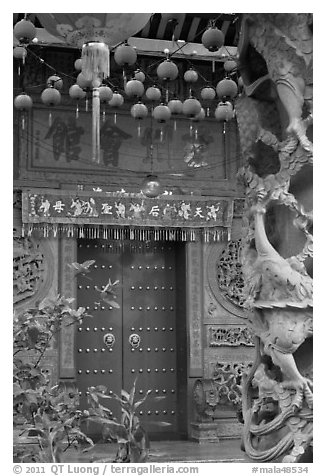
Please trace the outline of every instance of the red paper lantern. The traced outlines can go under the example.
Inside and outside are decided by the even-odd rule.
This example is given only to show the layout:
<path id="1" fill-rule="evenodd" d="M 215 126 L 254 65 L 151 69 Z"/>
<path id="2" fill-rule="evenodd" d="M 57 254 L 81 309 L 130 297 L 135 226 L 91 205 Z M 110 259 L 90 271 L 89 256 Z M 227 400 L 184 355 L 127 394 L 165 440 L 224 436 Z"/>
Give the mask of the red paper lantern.
<path id="1" fill-rule="evenodd" d="M 203 87 L 200 94 L 201 94 L 201 98 L 204 100 L 212 100 L 215 98 L 216 92 L 215 94 L 215 89 L 211 86 L 207 86 Z"/>
<path id="2" fill-rule="evenodd" d="M 86 96 L 86 92 L 77 84 L 73 84 L 69 89 L 69 96 L 73 99 L 74 99 L 78 100 L 83 98 Z"/>
<path id="3" fill-rule="evenodd" d="M 113 92 L 112 98 L 109 102 L 109 105 L 112 107 L 120 107 L 122 106 L 124 102 L 124 98 L 123 97 L 120 93 L 116 92 Z"/>
<path id="4" fill-rule="evenodd" d="M 167 103 L 169 104 L 167 104 L 172 114 L 182 114 L 183 110 L 183 106 L 182 101 L 176 98 L 174 98 Z"/>
<path id="5" fill-rule="evenodd" d="M 24 61 L 27 55 L 27 51 L 25 47 L 21 46 L 16 46 L 13 50 L 13 54 L 14 58 L 18 59 L 22 59 Z"/>
<path id="6" fill-rule="evenodd" d="M 140 70 L 136 70 L 134 73 L 134 79 L 136 79 L 142 82 L 143 83 L 145 81 L 146 77 L 144 73 Z"/>
<path id="7" fill-rule="evenodd" d="M 130 97 L 141 97 L 144 93 L 144 87 L 143 83 L 135 79 L 130 79 L 126 84 L 124 89 L 126 94 Z"/>
<path id="8" fill-rule="evenodd" d="M 16 96 L 14 100 L 14 104 L 15 108 L 21 111 L 26 111 L 31 109 L 33 105 L 33 102 L 31 97 L 25 93 L 22 93 L 17 96 Z"/>
<path id="9" fill-rule="evenodd" d="M 110 87 L 106 85 L 103 85 L 99 87 L 99 97 L 101 102 L 104 103 L 109 103 L 113 96 L 113 92 L 111 88 Z"/>
<path id="10" fill-rule="evenodd" d="M 157 176 L 152 174 L 151 174 L 147 176 L 143 182 L 141 189 L 143 194 L 147 197 L 150 198 L 154 198 L 161 194 L 162 192 L 162 187 Z"/>
<path id="11" fill-rule="evenodd" d="M 119 45 L 116 49 L 114 53 L 114 58 L 116 62 L 119 66 L 131 66 L 135 64 L 137 60 L 137 54 L 134 48 L 126 43 L 125 44 Z"/>
<path id="12" fill-rule="evenodd" d="M 178 68 L 176 64 L 172 61 L 168 59 L 167 59 L 160 63 L 157 69 L 157 76 L 162 80 L 167 81 L 171 81 L 176 79 L 178 75 Z"/>
<path id="13" fill-rule="evenodd" d="M 191 68 L 185 72 L 184 75 L 184 80 L 189 83 L 193 83 L 197 81 L 198 79 L 198 73 L 193 69 Z"/>
<path id="14" fill-rule="evenodd" d="M 146 91 L 146 97 L 151 101 L 159 101 L 161 98 L 161 90 L 156 86 L 150 86 Z"/>
<path id="15" fill-rule="evenodd" d="M 202 38 L 202 43 L 205 48 L 212 52 L 218 51 L 218 50 L 224 43 L 224 35 L 222 31 L 215 27 L 210 27 L 203 33 Z"/>
<path id="16" fill-rule="evenodd" d="M 194 118 L 201 110 L 201 106 L 200 102 L 196 99 L 191 97 L 191 98 L 186 99 L 183 103 L 183 114 L 190 118 Z"/>
<path id="17" fill-rule="evenodd" d="M 163 104 L 159 104 L 161 105 L 156 106 L 153 111 L 153 116 L 156 121 L 160 123 L 164 123 L 168 121 L 169 120 L 171 116 L 171 112 L 168 106 Z"/>
<path id="18" fill-rule="evenodd" d="M 205 120 L 205 112 L 204 108 L 201 108 L 201 109 L 198 114 L 195 115 L 191 120 L 195 122 L 198 122 L 203 120 L 204 118 Z"/>
<path id="19" fill-rule="evenodd" d="M 58 105 L 61 101 L 61 95 L 59 91 L 53 87 L 49 87 L 44 90 L 43 91 L 41 95 L 41 99 L 44 104 L 48 106 L 54 106 Z"/>
<path id="20" fill-rule="evenodd" d="M 47 79 L 47 83 L 46 83 L 48 87 L 52 87 L 58 90 L 61 90 L 63 86 L 63 81 L 60 77 L 56 75 L 52 75 Z"/>
<path id="21" fill-rule="evenodd" d="M 80 58 L 79 57 L 76 61 L 75 59 L 74 66 L 77 71 L 81 71 L 82 69 L 82 59 Z"/>
<path id="22" fill-rule="evenodd" d="M 139 102 L 133 105 L 131 109 L 131 116 L 135 119 L 141 120 L 148 116 L 148 110 L 145 104 L 143 104 L 140 100 Z"/>
<path id="23" fill-rule="evenodd" d="M 215 111 L 215 118 L 219 121 L 228 121 L 234 117 L 234 112 L 232 104 L 230 102 L 226 101 L 227 102 L 219 102 Z"/>
<path id="24" fill-rule="evenodd" d="M 236 70 L 237 68 L 237 62 L 233 60 L 229 59 L 224 62 L 224 70 L 228 73 L 230 73 Z"/>
<path id="25" fill-rule="evenodd" d="M 81 88 L 86 90 L 87 89 L 92 87 L 92 80 L 90 80 L 86 79 L 86 78 L 82 72 L 78 74 L 76 81 L 77 83 Z"/>
<path id="26" fill-rule="evenodd" d="M 219 82 L 216 87 L 216 92 L 219 98 L 225 98 L 227 97 L 232 99 L 233 98 L 237 95 L 238 91 L 238 87 L 236 82 L 230 79 L 227 78 L 220 81 Z"/>
<path id="27" fill-rule="evenodd" d="M 15 24 L 13 31 L 14 35 L 19 42 L 22 43 L 28 43 L 34 39 L 36 35 L 36 29 L 32 22 L 28 20 L 24 19 L 21 20 Z"/>

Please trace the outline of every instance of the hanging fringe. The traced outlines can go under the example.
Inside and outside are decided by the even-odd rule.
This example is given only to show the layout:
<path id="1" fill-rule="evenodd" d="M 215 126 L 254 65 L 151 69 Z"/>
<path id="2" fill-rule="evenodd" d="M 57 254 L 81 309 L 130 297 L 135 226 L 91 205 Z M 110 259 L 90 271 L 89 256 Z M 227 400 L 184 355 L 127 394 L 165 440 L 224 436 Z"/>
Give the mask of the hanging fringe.
<path id="1" fill-rule="evenodd" d="M 44 238 L 56 238 L 62 236 L 69 238 L 90 239 L 101 239 L 118 242 L 127 241 L 143 242 L 145 243 L 161 241 L 201 242 L 207 243 L 231 240 L 231 230 L 228 228 L 182 228 L 120 227 L 97 225 L 74 225 L 76 224 L 61 225 L 56 223 L 52 224 L 34 224 L 23 224 L 22 229 L 22 236 L 30 236 L 35 233 Z"/>
<path id="2" fill-rule="evenodd" d="M 92 98 L 92 160 L 99 165 L 100 161 L 100 104 L 99 89 L 94 87 Z"/>
<path id="3" fill-rule="evenodd" d="M 100 42 L 90 42 L 83 45 L 82 52 L 82 72 L 85 77 L 87 81 L 92 81 L 100 78 L 101 80 L 110 75 L 110 53 L 108 45 L 104 43 Z"/>

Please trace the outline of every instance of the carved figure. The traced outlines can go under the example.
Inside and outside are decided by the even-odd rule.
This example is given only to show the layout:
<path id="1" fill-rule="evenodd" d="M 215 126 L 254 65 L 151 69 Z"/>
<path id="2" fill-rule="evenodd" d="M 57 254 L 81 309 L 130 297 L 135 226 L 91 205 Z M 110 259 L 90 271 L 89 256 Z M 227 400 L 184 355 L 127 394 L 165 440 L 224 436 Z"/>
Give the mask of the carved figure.
<path id="1" fill-rule="evenodd" d="M 306 211 L 290 191 L 291 179 L 304 167 L 312 164 L 312 145 L 308 137 L 307 128 L 311 125 L 312 101 L 312 41 L 311 18 L 310 14 L 246 14 L 243 18 L 240 43 L 240 69 L 244 82 L 246 95 L 241 95 L 237 101 L 236 108 L 244 166 L 239 172 L 239 177 L 244 181 L 246 198 L 243 243 L 244 306 L 247 310 L 252 331 L 256 336 L 256 359 L 250 373 L 244 378 L 243 393 L 243 413 L 244 423 L 243 444 L 246 452 L 252 459 L 263 461 L 299 462 L 311 460 L 312 430 L 313 386 L 312 380 L 313 290 L 312 280 L 305 267 L 305 259 L 312 256 L 312 211 Z M 286 206 L 295 214 L 293 225 L 305 235 L 305 245 L 297 255 L 286 258 L 278 251 L 277 243 L 282 243 L 282 235 L 275 241 L 272 233 L 267 233 L 267 214 L 276 204 Z M 286 112 L 286 121 L 282 112 Z"/>

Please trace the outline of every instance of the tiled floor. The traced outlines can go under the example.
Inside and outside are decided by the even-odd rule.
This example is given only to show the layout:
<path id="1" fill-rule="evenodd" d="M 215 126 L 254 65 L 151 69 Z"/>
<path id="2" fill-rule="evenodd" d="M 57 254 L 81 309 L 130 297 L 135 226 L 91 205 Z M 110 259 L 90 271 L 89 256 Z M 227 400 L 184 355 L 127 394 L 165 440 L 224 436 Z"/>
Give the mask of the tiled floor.
<path id="1" fill-rule="evenodd" d="M 169 462 L 207 462 L 211 463 L 215 462 L 238 463 L 250 463 L 251 461 L 240 448 L 240 440 L 236 439 L 230 440 L 223 440 L 217 443 L 210 443 L 200 444 L 190 441 L 164 441 L 160 442 L 156 441 L 152 442 L 148 462 L 168 463 Z M 69 462 L 73 463 L 82 462 L 111 462 L 115 457 L 117 446 L 112 444 L 99 444 L 93 449 L 87 453 L 67 452 L 63 462 Z"/>

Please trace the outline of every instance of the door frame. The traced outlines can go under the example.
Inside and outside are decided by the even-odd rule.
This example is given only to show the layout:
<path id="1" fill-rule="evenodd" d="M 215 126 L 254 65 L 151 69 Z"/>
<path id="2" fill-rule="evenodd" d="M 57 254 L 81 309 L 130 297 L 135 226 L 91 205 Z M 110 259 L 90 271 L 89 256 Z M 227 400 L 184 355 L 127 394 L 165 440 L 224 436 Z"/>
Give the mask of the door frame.
<path id="1" fill-rule="evenodd" d="M 187 409 L 186 413 L 187 423 L 187 438 L 190 433 L 190 428 L 192 400 L 192 392 L 194 381 L 198 378 L 203 377 L 203 263 L 203 243 L 199 242 L 185 242 L 185 281 L 186 305 L 185 314 L 187 349 L 186 355 L 187 361 Z M 77 282 L 73 270 L 66 265 L 76 261 L 77 253 L 77 238 L 69 237 L 61 237 L 60 242 L 59 279 L 59 285 L 60 293 L 65 296 L 74 298 L 72 305 L 73 309 L 77 307 Z M 58 372 L 60 381 L 70 387 L 74 385 L 76 381 L 75 345 L 76 341 L 76 327 L 70 326 L 61 331 L 59 339 L 59 367 Z"/>

